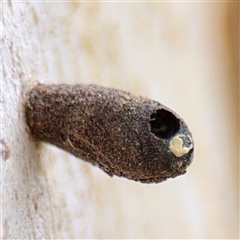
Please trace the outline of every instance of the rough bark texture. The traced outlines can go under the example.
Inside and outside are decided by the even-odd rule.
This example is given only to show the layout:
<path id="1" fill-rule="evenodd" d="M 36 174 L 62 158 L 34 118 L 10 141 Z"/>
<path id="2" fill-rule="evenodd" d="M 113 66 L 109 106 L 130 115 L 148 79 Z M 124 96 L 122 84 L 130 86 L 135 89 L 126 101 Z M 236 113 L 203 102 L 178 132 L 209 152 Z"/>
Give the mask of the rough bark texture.
<path id="1" fill-rule="evenodd" d="M 115 239 L 119 238 L 150 239 L 238 239 L 239 224 L 238 219 L 238 132 L 238 31 L 239 3 L 206 2 L 186 3 L 159 3 L 147 2 L 143 3 L 75 2 L 51 2 L 3 1 L 3 22 L 2 51 L 3 71 L 1 85 L 1 153 L 2 226 L 1 237 L 7 239 L 79 239 L 102 238 Z M 26 123 L 24 104 L 26 100 L 25 92 L 29 91 L 38 81 L 45 84 L 62 83 L 92 83 L 124 90 L 159 101 L 173 109 L 188 123 L 194 138 L 194 161 L 187 174 L 160 184 L 142 184 L 120 178 L 112 178 L 96 168 L 53 146 L 35 140 L 31 135 Z"/>

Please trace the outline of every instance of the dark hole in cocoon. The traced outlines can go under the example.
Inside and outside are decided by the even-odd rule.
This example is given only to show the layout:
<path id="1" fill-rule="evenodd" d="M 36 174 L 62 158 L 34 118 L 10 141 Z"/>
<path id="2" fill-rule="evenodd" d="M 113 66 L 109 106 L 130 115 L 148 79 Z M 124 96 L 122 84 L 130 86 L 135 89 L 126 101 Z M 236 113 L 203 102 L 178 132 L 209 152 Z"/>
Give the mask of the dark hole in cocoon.
<path id="1" fill-rule="evenodd" d="M 180 124 L 178 119 L 170 112 L 166 110 L 162 109 L 158 109 L 157 111 L 151 114 L 149 123 L 150 123 L 151 128 L 151 132 L 158 137 L 163 139 L 167 139 L 173 136 L 178 132 L 180 128 Z"/>

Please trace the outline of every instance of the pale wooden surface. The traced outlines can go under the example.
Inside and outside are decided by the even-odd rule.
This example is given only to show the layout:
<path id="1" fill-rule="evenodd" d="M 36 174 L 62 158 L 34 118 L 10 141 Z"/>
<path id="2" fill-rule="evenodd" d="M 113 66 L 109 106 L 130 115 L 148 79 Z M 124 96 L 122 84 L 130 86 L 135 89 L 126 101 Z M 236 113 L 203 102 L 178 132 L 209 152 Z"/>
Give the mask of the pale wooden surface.
<path id="1" fill-rule="evenodd" d="M 238 238 L 238 147 L 238 51 L 238 3 L 146 3 L 85 3 L 81 2 L 49 3 L 3 1 L 3 77 L 1 85 L 2 97 L 1 103 L 2 145 L 1 165 L 2 169 L 2 238 L 12 239 L 109 238 Z M 193 134 L 195 142 L 195 158 L 186 175 L 155 185 L 145 185 L 119 178 L 111 178 L 96 168 L 60 150 L 46 144 L 35 142 L 28 133 L 24 117 L 24 93 L 38 81 L 45 83 L 94 83 L 123 89 L 158 100 L 174 110 L 184 118 Z"/>

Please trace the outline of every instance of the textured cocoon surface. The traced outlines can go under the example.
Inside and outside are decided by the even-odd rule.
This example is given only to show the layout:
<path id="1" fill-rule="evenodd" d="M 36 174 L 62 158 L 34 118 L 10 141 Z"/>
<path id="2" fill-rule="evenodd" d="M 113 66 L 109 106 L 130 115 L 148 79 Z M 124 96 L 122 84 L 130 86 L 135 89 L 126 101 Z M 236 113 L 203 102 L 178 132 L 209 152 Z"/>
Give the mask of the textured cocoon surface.
<path id="1" fill-rule="evenodd" d="M 153 182 L 160 182 L 165 180 L 185 173 L 187 166 L 191 163 L 193 155 L 193 144 L 191 134 L 182 119 L 169 109 L 157 102 L 142 97 L 138 97 L 128 92 L 107 88 L 95 85 L 87 85 L 83 84 L 75 85 L 44 85 L 40 84 L 31 90 L 26 106 L 26 113 L 28 125 L 32 134 L 36 139 L 48 142 L 57 146 L 88 162 L 98 166 L 111 176 L 116 175 L 139 181 L 148 183 Z"/>

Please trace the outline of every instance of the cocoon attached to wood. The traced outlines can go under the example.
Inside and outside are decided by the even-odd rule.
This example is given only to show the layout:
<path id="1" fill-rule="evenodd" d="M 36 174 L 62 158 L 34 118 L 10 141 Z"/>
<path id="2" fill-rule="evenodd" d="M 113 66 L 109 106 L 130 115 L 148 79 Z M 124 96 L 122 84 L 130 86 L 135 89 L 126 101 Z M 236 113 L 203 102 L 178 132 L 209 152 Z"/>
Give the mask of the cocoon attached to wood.
<path id="1" fill-rule="evenodd" d="M 135 96 L 132 94 L 124 91 L 93 85 L 80 84 L 78 85 L 47 85 L 39 84 L 30 91 L 26 105 L 26 111 L 27 123 L 34 138 L 53 144 L 61 148 L 86 161 L 98 166 L 109 175 L 123 177 L 145 183 L 157 183 L 165 180 L 185 173 L 193 158 L 193 143 L 192 136 L 187 126 L 181 118 L 171 110 L 160 103 L 146 98 Z"/>

